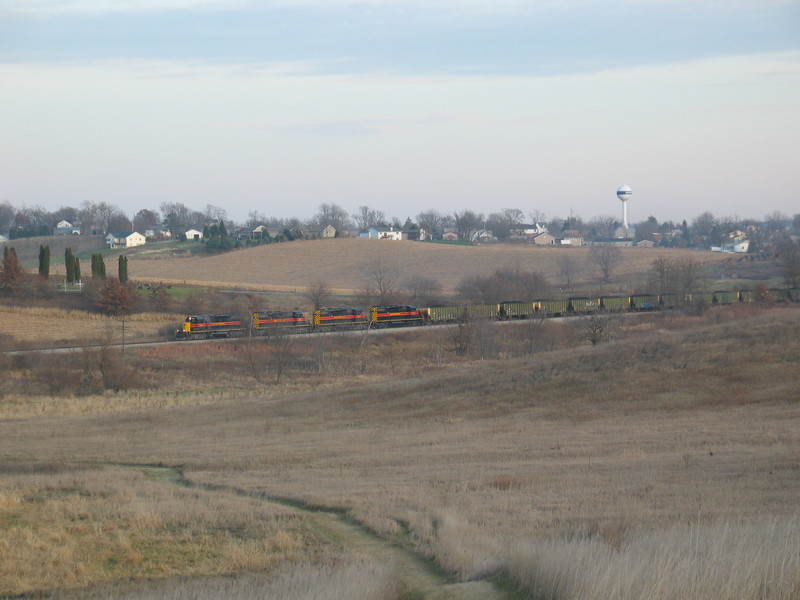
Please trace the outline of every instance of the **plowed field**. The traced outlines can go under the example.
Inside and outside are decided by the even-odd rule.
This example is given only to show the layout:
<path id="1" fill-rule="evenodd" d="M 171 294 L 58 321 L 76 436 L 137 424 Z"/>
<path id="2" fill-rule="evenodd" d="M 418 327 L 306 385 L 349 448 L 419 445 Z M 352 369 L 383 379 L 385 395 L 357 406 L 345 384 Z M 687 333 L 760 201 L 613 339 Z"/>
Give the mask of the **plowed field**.
<path id="1" fill-rule="evenodd" d="M 402 281 L 418 274 L 437 279 L 445 291 L 455 289 L 465 275 L 487 275 L 497 269 L 512 267 L 525 271 L 542 272 L 555 286 L 561 282 L 561 267 L 564 257 L 572 257 L 577 265 L 574 283 L 599 281 L 598 268 L 590 262 L 590 248 L 548 248 L 512 245 L 466 246 L 380 240 L 350 239 L 332 239 L 273 244 L 204 257 L 149 259 L 130 257 L 129 270 L 130 278 L 212 285 L 243 285 L 255 288 L 291 291 L 302 291 L 315 281 L 324 280 L 332 289 L 347 292 L 363 289 L 370 260 L 380 257 L 386 264 L 399 267 Z M 614 279 L 633 284 L 649 270 L 654 259 L 661 256 L 677 259 L 687 257 L 708 265 L 717 265 L 729 259 L 730 255 L 692 250 L 625 248 Z"/>

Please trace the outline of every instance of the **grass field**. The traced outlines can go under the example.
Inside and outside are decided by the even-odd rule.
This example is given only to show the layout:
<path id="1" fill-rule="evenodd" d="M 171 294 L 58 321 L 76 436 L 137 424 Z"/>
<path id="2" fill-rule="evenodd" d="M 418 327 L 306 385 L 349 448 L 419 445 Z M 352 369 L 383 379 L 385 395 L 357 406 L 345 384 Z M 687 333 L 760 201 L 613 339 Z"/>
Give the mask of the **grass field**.
<path id="1" fill-rule="evenodd" d="M 648 315 L 619 320 L 615 341 L 593 346 L 581 341 L 581 322 L 505 324 L 478 330 L 469 356 L 454 356 L 452 330 L 419 329 L 388 336 L 268 339 L 259 344 L 194 344 L 129 351 L 124 362 L 155 384 L 145 390 L 74 397 L 24 397 L 8 390 L 0 399 L 0 548 L 3 554 L 0 595 L 46 592 L 54 597 L 151 598 L 274 597 L 401 598 L 666 599 L 680 598 L 789 599 L 800 596 L 800 382 L 800 310 L 793 308 L 719 307 L 702 316 Z M 7 372 L 20 373 L 34 366 L 6 362 Z"/>

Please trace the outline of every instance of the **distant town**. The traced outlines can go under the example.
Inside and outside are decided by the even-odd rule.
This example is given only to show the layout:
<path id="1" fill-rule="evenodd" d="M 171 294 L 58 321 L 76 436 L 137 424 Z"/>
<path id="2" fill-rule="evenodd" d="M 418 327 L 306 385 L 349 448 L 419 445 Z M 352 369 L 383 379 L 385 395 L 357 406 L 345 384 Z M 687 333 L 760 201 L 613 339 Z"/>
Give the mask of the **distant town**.
<path id="1" fill-rule="evenodd" d="M 265 243 L 339 237 L 460 243 L 510 243 L 565 247 L 594 246 L 680 247 L 745 254 L 774 253 L 783 242 L 799 243 L 800 237 L 800 213 L 790 216 L 777 211 L 762 218 L 719 218 L 706 211 L 690 221 L 659 221 L 654 215 L 628 225 L 625 211 L 622 217 L 602 216 L 585 221 L 578 215 L 548 218 L 542 211 L 507 208 L 487 214 L 466 210 L 446 214 L 433 210 L 402 218 L 396 216 L 388 217 L 383 211 L 364 205 L 352 214 L 336 204 L 322 204 L 311 219 L 271 217 L 252 210 L 245 221 L 238 223 L 228 218 L 226 209 L 208 204 L 201 211 L 177 202 L 162 203 L 157 210 L 143 208 L 130 217 L 114 204 L 85 202 L 79 207 L 64 206 L 52 212 L 40 207 L 16 207 L 6 200 L 0 205 L 0 241 L 46 236 L 103 235 L 107 248 L 127 248 L 165 240 L 195 240 L 203 242 L 209 253 Z"/>

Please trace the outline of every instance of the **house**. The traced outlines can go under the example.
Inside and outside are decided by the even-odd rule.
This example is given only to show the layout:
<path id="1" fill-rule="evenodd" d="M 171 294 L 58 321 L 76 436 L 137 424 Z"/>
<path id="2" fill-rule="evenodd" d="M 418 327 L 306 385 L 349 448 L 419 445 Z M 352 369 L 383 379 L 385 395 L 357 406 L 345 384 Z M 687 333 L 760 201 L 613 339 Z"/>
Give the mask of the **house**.
<path id="1" fill-rule="evenodd" d="M 52 235 L 80 235 L 81 233 L 80 227 L 76 226 L 66 220 L 62 220 L 57 223 L 56 227 L 52 231 Z"/>
<path id="2" fill-rule="evenodd" d="M 579 247 L 583 246 L 584 242 L 582 234 L 576 230 L 568 230 L 563 232 L 562 238 L 557 239 L 556 244 L 563 246 Z"/>
<path id="3" fill-rule="evenodd" d="M 167 227 L 163 225 L 154 225 L 146 229 L 145 233 L 145 237 L 149 239 L 159 240 L 171 238 L 171 233 Z"/>
<path id="4" fill-rule="evenodd" d="M 498 239 L 493 235 L 492 231 L 482 229 L 475 232 L 471 237 L 471 241 L 477 243 L 485 243 L 494 242 Z"/>
<path id="5" fill-rule="evenodd" d="M 640 248 L 652 248 L 655 246 L 655 242 L 654 242 L 650 240 L 641 240 L 635 244 L 635 247 Z"/>
<path id="6" fill-rule="evenodd" d="M 329 224 L 324 226 L 314 226 L 307 229 L 306 232 L 309 237 L 318 238 L 332 238 L 336 237 L 337 231 L 335 227 Z"/>
<path id="7" fill-rule="evenodd" d="M 535 223 L 531 224 L 523 224 L 517 225 L 512 228 L 511 235 L 514 237 L 521 237 L 534 238 L 544 233 L 547 233 L 547 227 L 539 223 Z"/>
<path id="8" fill-rule="evenodd" d="M 372 227 L 359 232 L 359 238 L 374 239 L 381 239 L 400 240 L 404 239 L 402 230 L 391 227 Z"/>
<path id="9" fill-rule="evenodd" d="M 442 240 L 445 241 L 455 241 L 459 240 L 459 236 L 457 232 L 453 231 L 444 231 L 442 235 Z"/>
<path id="10" fill-rule="evenodd" d="M 721 249 L 722 252 L 747 253 L 749 249 L 750 240 L 743 239 L 745 240 L 727 242 L 723 243 Z"/>
<path id="11" fill-rule="evenodd" d="M 126 248 L 144 245 L 146 241 L 145 236 L 137 232 L 111 232 L 106 237 L 106 244 L 108 248 Z"/>
<path id="12" fill-rule="evenodd" d="M 533 243 L 536 245 L 555 245 L 555 237 L 550 234 L 546 232 L 542 232 L 533 238 Z"/>
<path id="13" fill-rule="evenodd" d="M 185 232 L 186 240 L 201 240 L 203 237 L 203 233 L 195 229 L 190 229 Z"/>

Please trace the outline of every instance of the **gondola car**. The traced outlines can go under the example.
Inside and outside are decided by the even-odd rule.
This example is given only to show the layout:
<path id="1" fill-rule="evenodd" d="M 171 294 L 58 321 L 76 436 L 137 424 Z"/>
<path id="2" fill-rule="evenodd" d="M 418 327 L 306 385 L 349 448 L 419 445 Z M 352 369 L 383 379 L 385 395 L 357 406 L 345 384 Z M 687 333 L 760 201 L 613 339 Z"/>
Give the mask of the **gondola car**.
<path id="1" fill-rule="evenodd" d="M 612 311 L 617 312 L 630 310 L 631 306 L 631 298 L 627 296 L 604 296 L 599 299 L 601 308 L 605 311 Z"/>
<path id="2" fill-rule="evenodd" d="M 540 311 L 547 317 L 553 317 L 562 316 L 566 314 L 568 310 L 568 300 L 558 300 L 546 299 L 538 301 Z"/>
<path id="3" fill-rule="evenodd" d="M 364 327 L 368 325 L 369 319 L 360 308 L 339 307 L 333 308 L 321 308 L 314 311 L 312 317 L 311 326 L 315 328 L 331 328 L 350 329 Z"/>
<path id="4" fill-rule="evenodd" d="M 434 306 L 420 309 L 425 321 L 432 324 L 452 323 L 465 320 L 465 306 L 452 305 L 450 306 Z"/>
<path id="5" fill-rule="evenodd" d="M 231 314 L 212 314 L 208 315 L 201 315 L 187 316 L 183 324 L 181 329 L 176 332 L 176 337 L 188 339 L 203 338 L 207 339 L 213 337 L 229 337 L 243 335 L 246 330 L 246 326 L 242 319 L 237 315 Z"/>
<path id="6" fill-rule="evenodd" d="M 423 323 L 423 317 L 416 306 L 406 305 L 391 305 L 387 306 L 372 306 L 370 310 L 370 320 L 371 326 L 413 325 Z"/>
<path id="7" fill-rule="evenodd" d="M 659 296 L 654 294 L 636 294 L 631 296 L 630 297 L 630 304 L 633 309 L 642 311 L 647 310 L 657 310 L 660 306 Z"/>
<path id="8" fill-rule="evenodd" d="M 718 305 L 722 305 L 731 304 L 739 302 L 739 292 L 735 291 L 714 291 L 714 303 Z"/>
<path id="9" fill-rule="evenodd" d="M 570 312 L 575 313 L 583 314 L 597 312 L 600 308 L 600 298 L 575 297 L 568 300 Z"/>
<path id="10" fill-rule="evenodd" d="M 520 319 L 529 318 L 540 310 L 538 301 L 531 302 L 515 301 L 504 301 L 499 304 L 499 312 L 498 317 L 501 319 Z"/>

